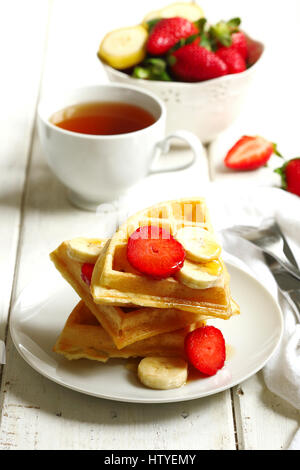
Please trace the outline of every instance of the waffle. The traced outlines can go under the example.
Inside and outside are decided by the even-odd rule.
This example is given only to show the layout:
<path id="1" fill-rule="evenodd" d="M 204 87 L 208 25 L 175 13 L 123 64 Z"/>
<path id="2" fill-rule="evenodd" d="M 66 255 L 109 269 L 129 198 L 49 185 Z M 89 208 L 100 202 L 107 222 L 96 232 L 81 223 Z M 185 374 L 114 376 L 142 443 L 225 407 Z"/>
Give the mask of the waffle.
<path id="1" fill-rule="evenodd" d="M 229 285 L 229 276 L 225 266 L 221 259 L 222 267 L 222 273 L 218 285 L 205 289 L 196 289 L 187 286 L 172 277 L 160 280 L 155 280 L 143 275 L 134 269 L 127 260 L 126 250 L 129 236 L 140 226 L 149 225 L 158 226 L 168 230 L 175 237 L 178 229 L 184 227 L 201 227 L 213 234 L 213 230 L 204 199 L 182 199 L 177 201 L 171 201 L 159 204 L 142 211 L 129 218 L 106 244 L 97 261 L 94 270 L 92 279 L 91 290 L 95 303 L 100 304 L 124 306 L 131 305 L 163 309 L 179 309 L 184 311 L 226 319 L 232 315 L 231 300 Z"/>
<path id="2" fill-rule="evenodd" d="M 110 358 L 118 358 L 145 357 L 149 356 L 184 357 L 184 340 L 187 333 L 193 329 L 194 325 L 184 329 L 158 335 L 135 343 L 118 350 L 111 338 L 97 320 L 87 307 L 83 301 L 80 301 L 70 315 L 53 349 L 54 351 L 63 355 L 69 360 L 85 358 L 102 362 L 106 362 Z M 196 326 L 201 326 L 201 323 Z"/>
<path id="3" fill-rule="evenodd" d="M 81 278 L 81 271 L 82 263 L 75 260 L 70 257 L 68 251 L 68 246 L 69 242 L 65 241 L 54 251 L 50 255 L 51 259 L 60 273 L 74 289 L 113 340 L 118 350 L 138 341 L 164 333 L 184 328 L 193 323 L 198 323 L 212 316 L 208 312 L 194 313 L 171 308 L 167 309 L 148 307 L 139 307 L 126 305 L 122 307 L 100 304 L 95 303 L 91 294 L 90 288 Z M 102 245 L 107 241 L 98 239 L 98 243 Z M 238 308 L 234 306 L 234 313 L 238 313 Z M 85 239 L 88 245 L 91 239 Z"/>

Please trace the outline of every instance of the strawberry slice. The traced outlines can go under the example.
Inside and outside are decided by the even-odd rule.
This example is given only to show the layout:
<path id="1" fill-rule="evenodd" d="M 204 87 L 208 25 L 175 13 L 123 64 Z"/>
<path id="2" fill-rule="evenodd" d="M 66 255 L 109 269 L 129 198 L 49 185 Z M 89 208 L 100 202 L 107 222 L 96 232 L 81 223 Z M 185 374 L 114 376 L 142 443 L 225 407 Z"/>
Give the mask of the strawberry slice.
<path id="1" fill-rule="evenodd" d="M 96 265 L 89 263 L 84 263 L 81 268 L 81 279 L 88 285 L 90 285 L 94 267 Z"/>
<path id="2" fill-rule="evenodd" d="M 131 265 L 140 272 L 156 279 L 161 279 L 169 277 L 182 268 L 185 258 L 185 251 L 181 244 L 176 240 L 172 236 L 168 231 L 160 227 L 154 226 L 142 226 L 137 229 L 130 237 L 128 241 L 127 252 L 127 258 Z"/>
<path id="3" fill-rule="evenodd" d="M 265 165 L 275 151 L 276 150 L 274 144 L 259 136 L 243 136 L 228 152 L 224 160 L 225 165 L 229 168 L 242 171 L 253 170 Z"/>
<path id="4" fill-rule="evenodd" d="M 189 361 L 193 366 L 203 374 L 211 376 L 216 374 L 218 370 L 222 368 L 224 365 L 226 357 L 225 340 L 220 330 L 212 326 L 205 326 L 188 333 L 185 339 L 185 351 Z"/>

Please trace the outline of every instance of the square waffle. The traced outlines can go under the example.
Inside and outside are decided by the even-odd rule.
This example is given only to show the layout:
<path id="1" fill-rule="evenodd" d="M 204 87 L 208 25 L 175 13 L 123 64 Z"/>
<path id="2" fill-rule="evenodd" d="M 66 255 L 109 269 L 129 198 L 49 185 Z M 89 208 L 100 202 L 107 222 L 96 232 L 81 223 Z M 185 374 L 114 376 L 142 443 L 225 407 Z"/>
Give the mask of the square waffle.
<path id="1" fill-rule="evenodd" d="M 120 307 L 112 305 L 96 304 L 92 296 L 89 285 L 86 284 L 81 277 L 81 269 L 83 263 L 76 260 L 70 256 L 69 245 L 71 241 L 65 241 L 54 251 L 50 255 L 51 259 L 60 273 L 73 288 L 85 303 L 89 310 L 93 314 L 113 340 L 117 348 L 121 349 L 138 341 L 164 333 L 184 328 L 193 323 L 198 323 L 210 317 L 210 313 L 202 310 L 200 315 L 198 312 L 189 312 L 171 308 L 164 309 L 151 307 L 138 307 L 134 304 L 130 305 L 127 304 Z M 96 243 L 100 246 L 104 246 L 107 240 L 88 239 L 81 239 L 85 240 L 87 245 L 90 243 Z M 238 307 L 234 306 L 234 313 L 238 313 Z"/>
<path id="2" fill-rule="evenodd" d="M 85 358 L 102 362 L 106 362 L 110 358 L 121 358 L 140 357 L 155 356 L 178 357 L 184 357 L 184 340 L 187 333 L 193 329 L 193 325 L 187 328 L 159 335 L 139 341 L 125 347 L 121 350 L 117 349 L 111 338 L 90 311 L 83 301 L 80 301 L 69 316 L 63 329 L 53 349 L 57 353 L 64 355 L 69 360 Z"/>
<path id="3" fill-rule="evenodd" d="M 222 272 L 217 285 L 205 289 L 193 288 L 187 286 L 173 277 L 159 280 L 150 278 L 136 271 L 128 262 L 126 253 L 129 236 L 140 226 L 158 226 L 168 230 L 176 239 L 176 234 L 179 229 L 185 227 L 199 227 L 213 234 L 213 230 L 206 205 L 205 199 L 184 199 L 162 203 L 144 210 L 129 218 L 106 244 L 96 263 L 93 274 L 91 288 L 92 295 L 95 303 L 103 305 L 127 306 L 132 305 L 163 309 L 177 309 L 206 316 L 227 319 L 232 315 L 231 298 L 229 286 L 229 276 L 221 257 L 219 260 L 222 266 Z"/>

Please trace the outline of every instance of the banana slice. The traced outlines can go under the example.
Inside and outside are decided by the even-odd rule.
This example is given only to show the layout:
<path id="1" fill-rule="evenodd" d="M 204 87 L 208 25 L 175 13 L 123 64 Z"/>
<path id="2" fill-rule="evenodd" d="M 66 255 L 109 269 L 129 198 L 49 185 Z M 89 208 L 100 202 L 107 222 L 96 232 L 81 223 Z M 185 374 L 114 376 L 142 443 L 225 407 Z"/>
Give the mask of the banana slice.
<path id="1" fill-rule="evenodd" d="M 204 13 L 201 7 L 194 3 L 189 3 L 177 2 L 165 7 L 160 10 L 151 11 L 144 17 L 143 23 L 146 23 L 152 19 L 163 18 L 180 17 L 185 18 L 192 22 L 196 21 L 200 18 L 204 16 Z"/>
<path id="2" fill-rule="evenodd" d="M 175 275 L 177 280 L 187 286 L 194 289 L 204 289 L 209 288 L 215 286 L 218 282 L 220 278 L 222 271 L 222 265 L 220 261 L 216 260 L 211 261 L 207 263 L 203 263 L 199 264 L 186 260 L 185 261 L 183 267 Z"/>
<path id="3" fill-rule="evenodd" d="M 128 27 L 115 30 L 107 34 L 102 41 L 99 48 L 98 55 L 99 57 L 111 66 L 117 69 L 125 69 L 135 65 L 142 61 L 146 55 L 146 48 L 145 48 L 148 35 L 147 29 L 142 25 L 138 25 L 133 27 Z"/>
<path id="4" fill-rule="evenodd" d="M 100 241 L 97 239 L 75 238 L 68 242 L 67 252 L 69 257 L 74 260 L 83 263 L 96 263 L 99 256 L 104 245 L 104 242 Z"/>
<path id="5" fill-rule="evenodd" d="M 180 387 L 186 383 L 187 379 L 188 370 L 186 361 L 180 358 L 164 357 L 148 357 L 141 360 L 138 367 L 138 376 L 141 382 L 146 386 L 153 389 L 167 390 Z"/>
<path id="6" fill-rule="evenodd" d="M 216 241 L 214 237 L 211 233 L 204 229 L 200 227 L 182 227 L 176 234 L 176 238 L 183 246 L 186 252 L 187 259 L 198 262 L 207 262 L 218 258 L 221 252 L 221 247 Z"/>
<path id="7" fill-rule="evenodd" d="M 150 12 L 143 18 L 142 24 L 146 26 L 148 22 L 155 19 L 159 19 L 162 18 L 161 15 L 161 10 L 154 10 Z"/>

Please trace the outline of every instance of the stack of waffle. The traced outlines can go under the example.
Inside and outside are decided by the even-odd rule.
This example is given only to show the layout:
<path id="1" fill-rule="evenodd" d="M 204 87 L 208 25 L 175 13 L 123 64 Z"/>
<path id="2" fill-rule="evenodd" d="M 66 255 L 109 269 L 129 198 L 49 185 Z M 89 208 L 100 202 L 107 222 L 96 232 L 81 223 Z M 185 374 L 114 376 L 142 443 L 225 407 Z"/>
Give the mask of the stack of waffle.
<path id="1" fill-rule="evenodd" d="M 110 358 L 148 357 L 153 356 L 185 358 L 184 339 L 188 332 L 204 324 L 208 318 L 228 319 L 234 314 L 239 313 L 239 308 L 231 298 L 228 273 L 219 252 L 213 263 L 196 261 L 189 253 L 189 240 L 185 240 L 183 245 L 186 250 L 186 257 L 181 274 L 163 279 L 154 279 L 139 272 L 131 265 L 127 258 L 128 237 L 140 227 L 147 226 L 158 226 L 167 230 L 175 238 L 187 228 L 205 230 L 212 237 L 214 236 L 205 201 L 201 199 L 185 199 L 158 204 L 138 213 L 128 219 L 109 240 L 79 238 L 63 242 L 50 256 L 56 267 L 71 286 L 75 289 L 81 300 L 70 315 L 53 349 L 69 359 L 85 358 L 105 362 Z M 93 273 L 90 282 L 83 275 L 83 266 L 87 263 L 92 267 Z"/>

